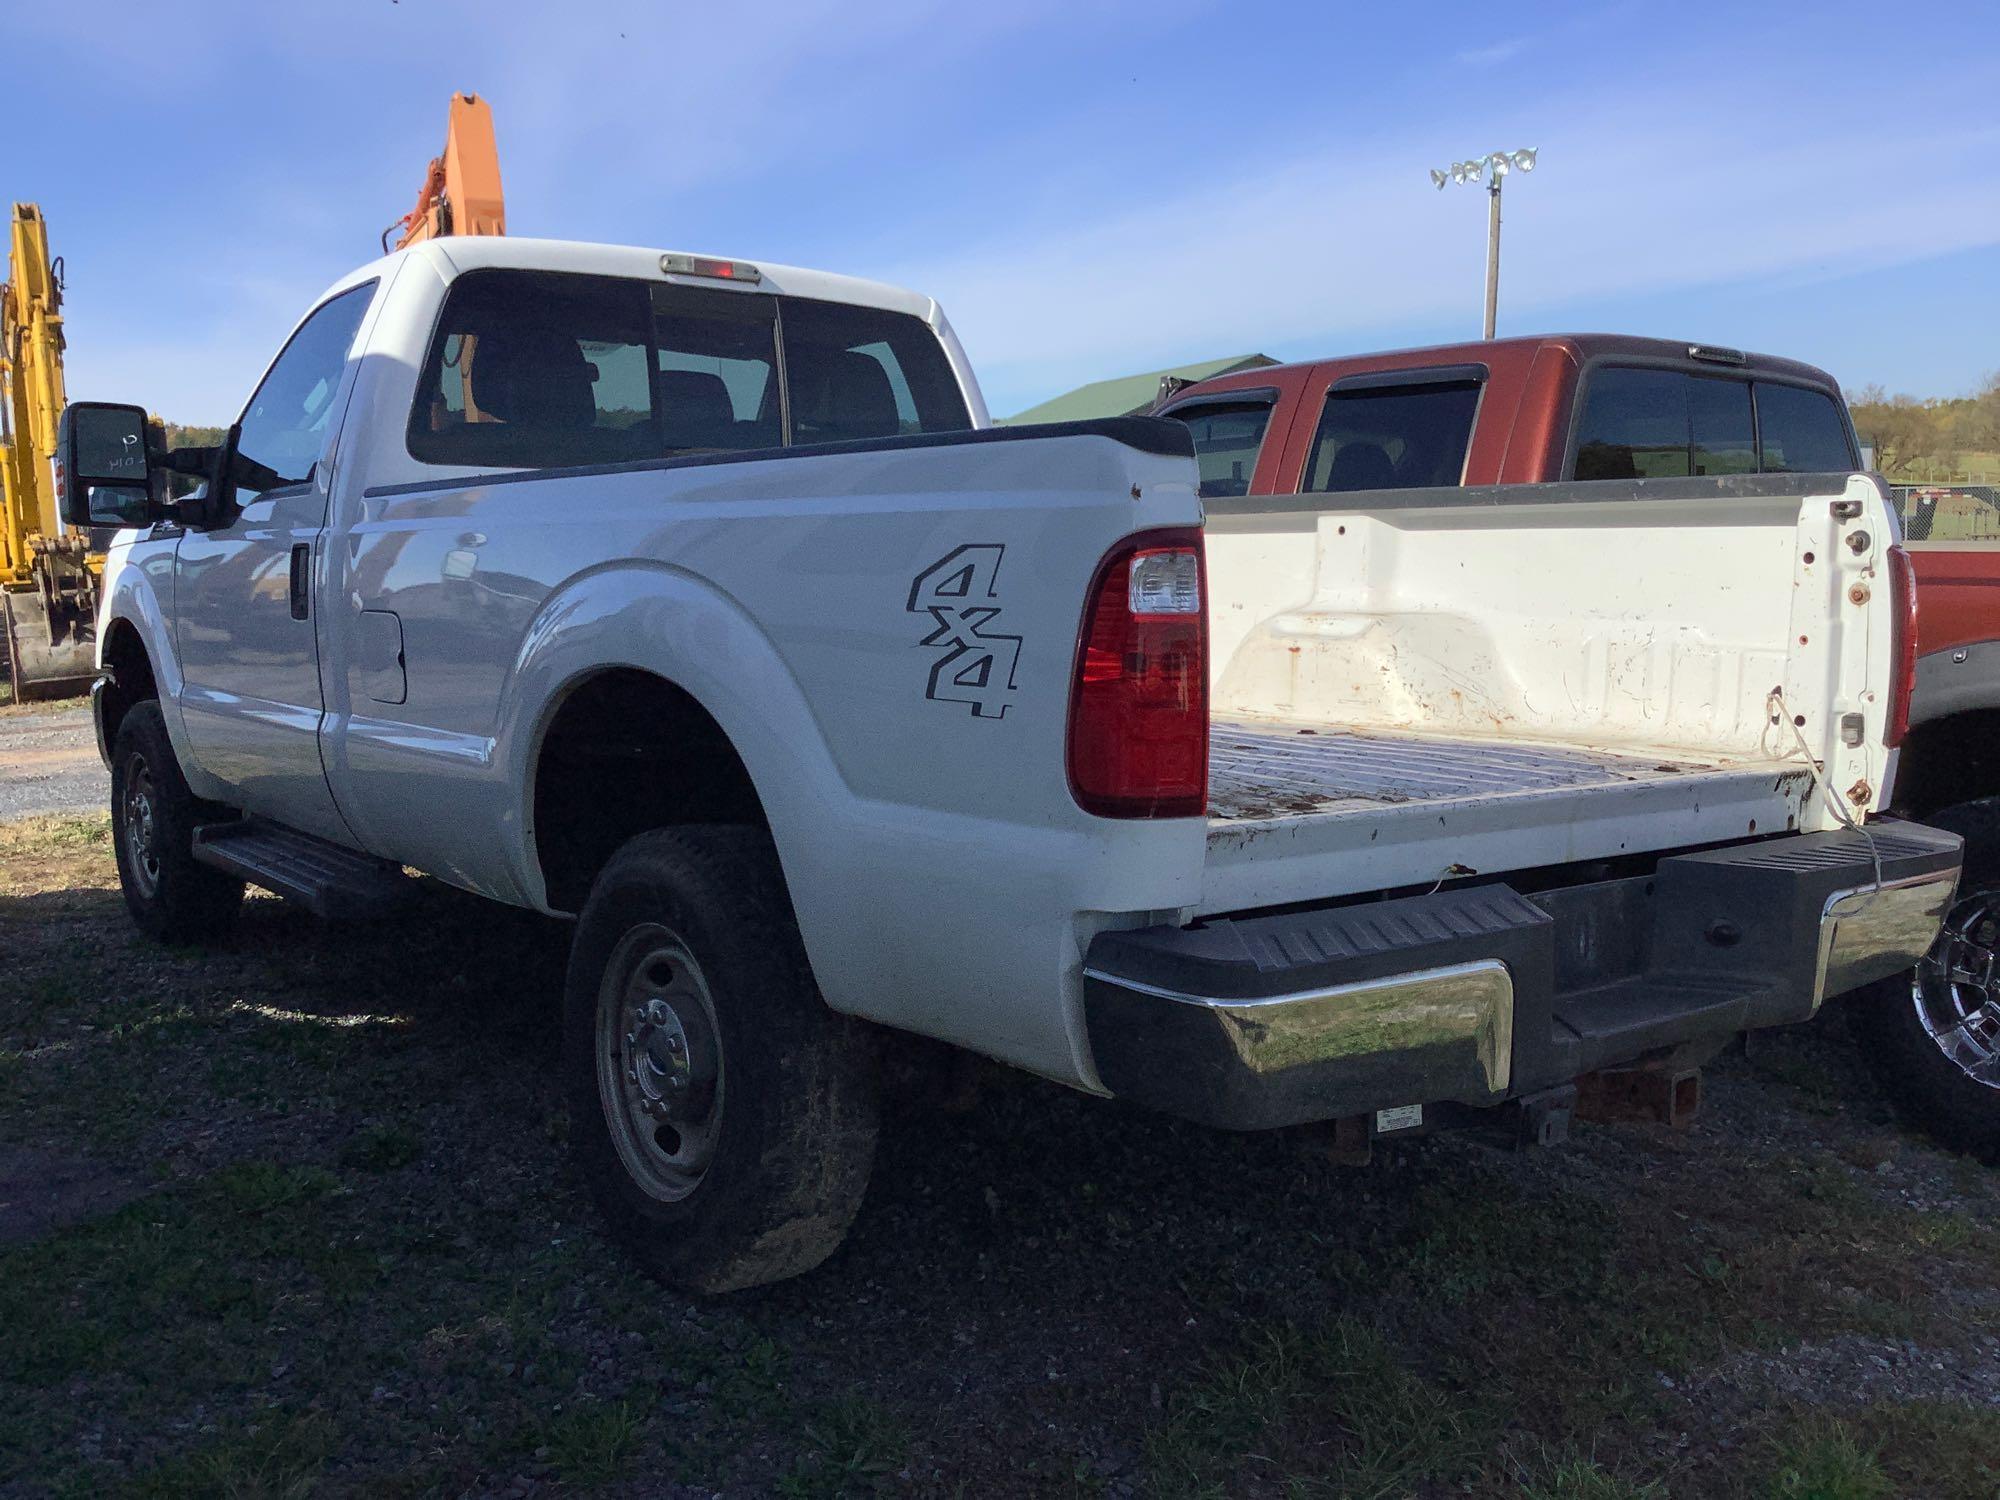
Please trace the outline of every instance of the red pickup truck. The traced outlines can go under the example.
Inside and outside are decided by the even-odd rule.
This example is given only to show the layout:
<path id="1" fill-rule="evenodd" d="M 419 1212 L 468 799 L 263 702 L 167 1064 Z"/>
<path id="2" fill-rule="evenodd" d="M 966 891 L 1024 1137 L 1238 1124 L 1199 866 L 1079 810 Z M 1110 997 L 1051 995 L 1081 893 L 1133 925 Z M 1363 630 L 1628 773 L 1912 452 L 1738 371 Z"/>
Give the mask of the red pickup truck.
<path id="1" fill-rule="evenodd" d="M 1732 475 L 1849 472 L 1861 466 L 1854 430 L 1836 381 L 1813 366 L 1719 347 L 1612 335 L 1552 335 L 1360 355 L 1238 372 L 1181 387 L 1163 396 L 1154 414 L 1181 420 L 1194 434 L 1204 496 L 1311 494 L 1466 486 L 1446 504 L 1476 503 L 1479 485 L 1714 477 L 1718 496 L 1730 493 Z M 1934 949 L 1910 976 L 1863 991 L 1849 1009 L 1886 1084 L 1908 1117 L 1953 1145 L 2000 1162 L 2000 599 L 2000 543 L 1915 542 L 1908 547 L 1917 582 L 1916 687 L 1895 786 L 1895 811 L 1966 837 L 1963 887 Z"/>

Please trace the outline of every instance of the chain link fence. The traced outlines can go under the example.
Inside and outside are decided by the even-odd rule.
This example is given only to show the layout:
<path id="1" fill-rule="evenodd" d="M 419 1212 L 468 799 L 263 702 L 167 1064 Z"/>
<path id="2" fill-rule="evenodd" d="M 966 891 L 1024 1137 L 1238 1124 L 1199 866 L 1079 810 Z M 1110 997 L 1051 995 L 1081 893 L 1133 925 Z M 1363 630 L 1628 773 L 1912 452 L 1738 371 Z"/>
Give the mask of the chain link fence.
<path id="1" fill-rule="evenodd" d="M 1912 541 L 2000 541 L 2000 487 L 1985 485 L 1891 486 L 1892 503 L 1902 523 L 1905 539 Z"/>

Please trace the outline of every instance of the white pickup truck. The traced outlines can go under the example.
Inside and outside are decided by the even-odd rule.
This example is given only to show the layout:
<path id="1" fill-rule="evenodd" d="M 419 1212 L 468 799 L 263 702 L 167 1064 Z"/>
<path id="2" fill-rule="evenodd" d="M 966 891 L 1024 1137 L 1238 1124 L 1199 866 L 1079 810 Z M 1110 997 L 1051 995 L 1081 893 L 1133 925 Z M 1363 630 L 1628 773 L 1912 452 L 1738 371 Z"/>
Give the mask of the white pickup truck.
<path id="1" fill-rule="evenodd" d="M 419 872 L 498 901 L 576 917 L 563 1057 L 578 1162 L 609 1220 L 655 1273 L 691 1289 L 726 1290 L 802 1272 L 837 1246 L 863 1195 L 875 1136 L 877 1027 L 920 1033 L 1066 1083 L 1233 1129 L 1338 1120 L 1351 1140 L 1485 1119 L 1557 1135 L 1579 1099 L 1653 1097 L 1661 1114 L 1685 1110 L 1692 1067 L 1737 1032 L 1808 1018 L 1826 997 L 1907 967 L 1929 946 L 1959 867 L 1956 837 L 1860 818 L 1885 802 L 1911 665 L 1893 523 L 1876 480 L 1850 474 L 1202 500 L 1187 429 L 1143 418 L 995 430 L 938 304 L 885 286 L 785 267 L 528 239 L 424 242 L 345 277 L 301 321 L 219 450 L 162 454 L 138 407 L 77 403 L 65 420 L 59 482 L 71 518 L 125 526 L 106 569 L 96 704 L 125 898 L 142 928 L 168 942 L 219 934 L 251 882 L 339 917 L 376 914 Z M 168 468 L 207 482 L 171 500 Z"/>

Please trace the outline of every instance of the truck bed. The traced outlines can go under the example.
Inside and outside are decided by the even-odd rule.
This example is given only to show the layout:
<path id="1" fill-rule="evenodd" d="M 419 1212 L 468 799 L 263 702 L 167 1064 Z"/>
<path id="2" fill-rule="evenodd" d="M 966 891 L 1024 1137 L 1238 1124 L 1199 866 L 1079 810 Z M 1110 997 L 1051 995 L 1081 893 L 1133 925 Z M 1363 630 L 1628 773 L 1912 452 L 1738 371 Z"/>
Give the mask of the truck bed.
<path id="1" fill-rule="evenodd" d="M 1284 719 L 1219 719 L 1212 728 L 1208 853 L 1201 910 L 1208 913 L 1419 884 L 1483 870 L 1517 869 L 1663 847 L 1682 847 L 1795 828 L 1811 782 L 1801 763 L 1758 758 L 1725 762 L 1695 760 L 1642 748 L 1611 749 L 1378 730 L 1354 731 Z"/>

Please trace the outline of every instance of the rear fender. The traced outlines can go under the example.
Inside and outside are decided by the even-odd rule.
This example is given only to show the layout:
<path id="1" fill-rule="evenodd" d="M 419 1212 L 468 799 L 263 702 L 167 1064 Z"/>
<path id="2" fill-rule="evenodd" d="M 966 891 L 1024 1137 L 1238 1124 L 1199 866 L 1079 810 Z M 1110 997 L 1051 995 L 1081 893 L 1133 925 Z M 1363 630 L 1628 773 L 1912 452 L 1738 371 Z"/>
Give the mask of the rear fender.
<path id="1" fill-rule="evenodd" d="M 681 687 L 706 709 L 731 740 L 757 790 L 786 868 L 793 866 L 809 808 L 823 815 L 853 802 L 801 690 L 773 644 L 742 607 L 712 585 L 672 566 L 622 561 L 578 575 L 549 598 L 526 633 L 503 700 L 496 756 L 516 799 L 512 825 L 520 831 L 511 850 L 518 886 L 546 910 L 547 896 L 535 852 L 534 770 L 546 731 L 572 690 L 603 671 L 622 668 L 643 670 Z"/>

